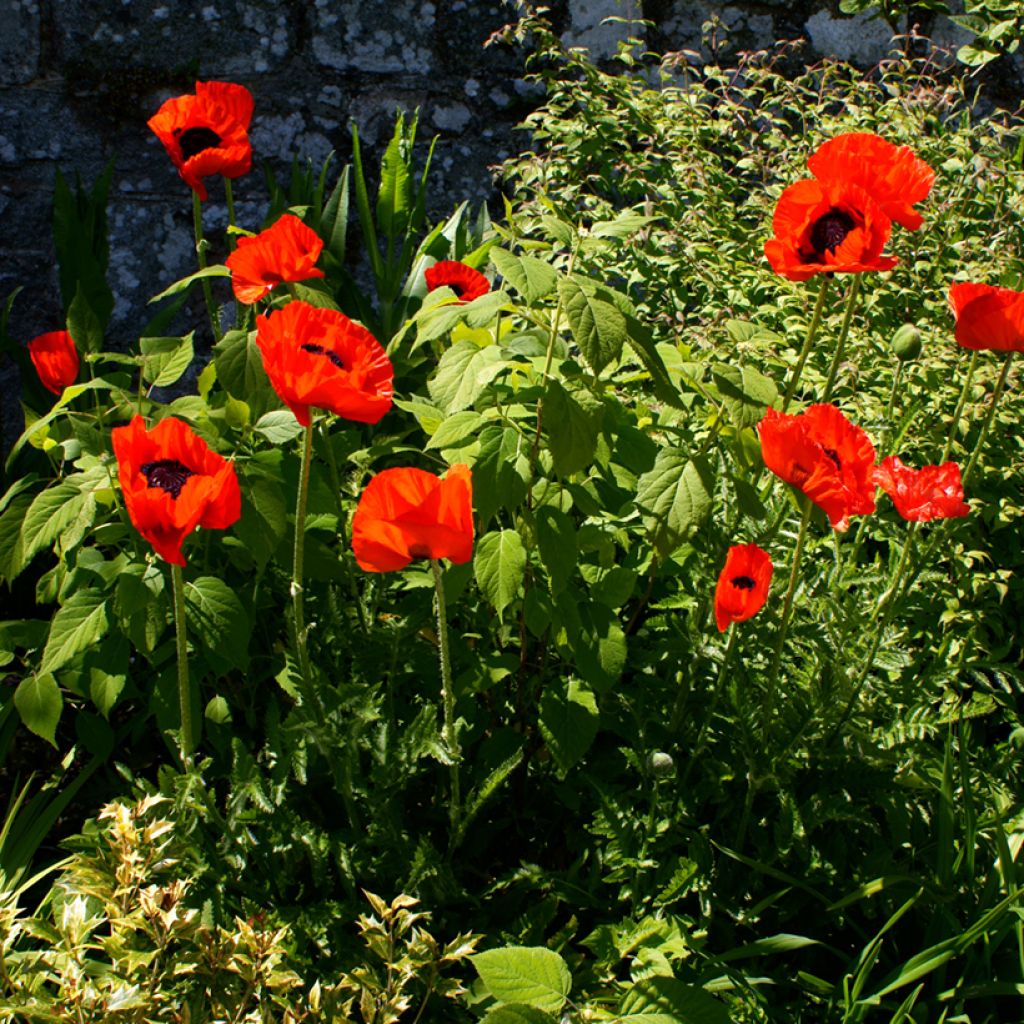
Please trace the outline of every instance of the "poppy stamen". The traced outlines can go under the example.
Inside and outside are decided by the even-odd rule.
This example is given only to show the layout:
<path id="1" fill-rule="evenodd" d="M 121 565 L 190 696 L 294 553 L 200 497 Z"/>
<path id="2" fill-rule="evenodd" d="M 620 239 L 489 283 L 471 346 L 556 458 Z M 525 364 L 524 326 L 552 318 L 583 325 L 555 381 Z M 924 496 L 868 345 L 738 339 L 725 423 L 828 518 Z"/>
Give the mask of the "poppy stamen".
<path id="1" fill-rule="evenodd" d="M 732 578 L 730 582 L 733 586 L 743 590 L 753 590 L 756 584 L 755 581 L 751 576 L 741 575 Z"/>
<path id="2" fill-rule="evenodd" d="M 187 160 L 208 149 L 218 147 L 223 139 L 212 129 L 205 126 L 199 126 L 186 129 L 176 133 L 183 160 Z"/>
<path id="3" fill-rule="evenodd" d="M 182 488 L 188 479 L 196 474 L 177 459 L 163 459 L 145 463 L 140 466 L 140 470 L 146 477 L 149 488 L 157 487 L 171 495 L 172 499 L 177 500 Z"/>
<path id="4" fill-rule="evenodd" d="M 822 449 L 825 455 L 833 462 L 837 469 L 842 469 L 842 463 L 838 454 L 834 449 L 828 448 L 823 446 Z"/>
<path id="5" fill-rule="evenodd" d="M 345 369 L 344 363 L 340 357 L 334 352 L 326 349 L 321 345 L 313 343 L 308 343 L 300 346 L 302 350 L 318 355 L 322 355 L 330 362 L 339 369 Z"/>
<path id="6" fill-rule="evenodd" d="M 834 208 L 816 220 L 811 229 L 809 239 L 815 259 L 819 261 L 823 259 L 826 253 L 833 253 L 839 247 L 856 224 L 853 218 L 845 211 Z"/>

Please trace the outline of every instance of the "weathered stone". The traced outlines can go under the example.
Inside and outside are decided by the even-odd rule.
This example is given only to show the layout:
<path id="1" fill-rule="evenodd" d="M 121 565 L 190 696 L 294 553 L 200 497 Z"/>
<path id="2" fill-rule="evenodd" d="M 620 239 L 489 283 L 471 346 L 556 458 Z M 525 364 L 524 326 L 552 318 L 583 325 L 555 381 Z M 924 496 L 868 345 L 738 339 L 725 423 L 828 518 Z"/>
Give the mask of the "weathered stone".
<path id="1" fill-rule="evenodd" d="M 876 63 L 880 55 L 884 55 L 890 47 L 892 31 L 884 22 L 864 14 L 846 18 L 836 18 L 823 9 L 807 19 L 806 29 L 813 46 L 819 53 L 862 64 Z"/>
<path id="2" fill-rule="evenodd" d="M 643 17 L 642 4 L 637 0 L 570 0 L 571 26 L 561 37 L 567 45 L 586 47 L 596 59 L 605 59 L 615 55 L 619 42 L 631 37 L 642 37 L 643 33 L 639 20 Z M 625 23 L 620 21 L 604 22 L 610 18 L 626 19 Z"/>
<path id="3" fill-rule="evenodd" d="M 362 0 L 316 0 L 313 54 L 320 64 L 337 71 L 361 71 L 379 74 L 404 72 L 429 76 L 435 66 L 431 44 L 436 8 L 429 0 L 401 0 L 388 4 L 368 4 Z"/>
<path id="4" fill-rule="evenodd" d="M 3 30 L 0 34 L 0 85 L 22 84 L 31 81 L 37 73 L 40 51 L 40 16 L 38 0 L 8 0 L 3 17 Z"/>

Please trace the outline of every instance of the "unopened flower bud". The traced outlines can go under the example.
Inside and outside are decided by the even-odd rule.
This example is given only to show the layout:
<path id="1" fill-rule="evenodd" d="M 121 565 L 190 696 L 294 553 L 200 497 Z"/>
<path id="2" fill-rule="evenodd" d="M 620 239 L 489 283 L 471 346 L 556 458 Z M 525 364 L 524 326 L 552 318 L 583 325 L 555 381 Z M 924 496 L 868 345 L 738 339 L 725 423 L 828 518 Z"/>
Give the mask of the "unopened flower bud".
<path id="1" fill-rule="evenodd" d="M 668 753 L 661 751 L 656 751 L 651 754 L 649 758 L 649 768 L 655 776 L 668 776 L 674 773 L 675 769 L 673 758 Z"/>
<path id="2" fill-rule="evenodd" d="M 921 334 L 916 325 L 907 323 L 900 327 L 892 337 L 891 346 L 896 357 L 903 362 L 912 361 L 918 358 L 922 349 Z"/>

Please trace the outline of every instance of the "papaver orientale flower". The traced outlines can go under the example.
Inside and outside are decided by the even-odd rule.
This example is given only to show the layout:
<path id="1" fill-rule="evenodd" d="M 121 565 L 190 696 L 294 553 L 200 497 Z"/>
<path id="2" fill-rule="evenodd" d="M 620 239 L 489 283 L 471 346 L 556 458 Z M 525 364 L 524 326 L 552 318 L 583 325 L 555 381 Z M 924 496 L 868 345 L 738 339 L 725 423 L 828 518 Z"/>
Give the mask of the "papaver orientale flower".
<path id="1" fill-rule="evenodd" d="M 773 566 L 770 556 L 757 545 L 751 544 L 730 546 L 725 564 L 718 578 L 714 600 L 714 611 L 716 623 L 720 632 L 724 632 L 732 622 L 740 622 L 751 618 L 761 609 L 766 600 L 773 572 Z"/>
<path id="2" fill-rule="evenodd" d="M 881 462 L 874 472 L 874 480 L 892 499 L 899 514 L 906 520 L 926 522 L 938 518 L 963 517 L 970 513 L 970 508 L 964 501 L 964 493 L 959 465 L 954 462 L 925 466 L 918 470 L 908 467 L 896 456 L 889 456 Z"/>
<path id="3" fill-rule="evenodd" d="M 285 213 L 272 226 L 252 237 L 239 237 L 235 251 L 226 258 L 226 264 L 231 273 L 233 293 L 240 302 L 251 304 L 263 298 L 277 284 L 325 277 L 324 272 L 315 267 L 324 244 L 318 235 L 295 215 Z"/>
<path id="4" fill-rule="evenodd" d="M 425 277 L 428 293 L 445 285 L 453 290 L 461 303 L 467 303 L 487 293 L 490 289 L 490 283 L 482 273 L 458 261 L 440 261 L 425 270 Z"/>
<path id="5" fill-rule="evenodd" d="M 279 310 L 257 317 L 256 344 L 262 355 L 264 367 L 272 386 L 303 426 L 310 425 L 310 407 L 325 409 L 350 421 L 377 423 L 392 406 L 393 367 L 383 348 L 368 330 L 338 311 L 314 307 L 302 301 L 292 301 Z"/>
<path id="6" fill-rule="evenodd" d="M 352 543 L 357 562 L 365 571 L 386 572 L 405 568 L 414 558 L 447 559 L 456 564 L 465 563 L 471 559 L 474 536 L 471 473 L 467 465 L 457 464 L 451 467 L 443 479 L 417 468 L 397 468 L 385 470 L 372 478 L 360 498 L 352 523 Z"/>
<path id="7" fill-rule="evenodd" d="M 836 406 L 819 404 L 811 406 L 799 415 L 786 415 L 769 408 L 758 427 L 764 462 L 771 471 L 800 490 L 826 513 L 833 528 L 842 532 L 848 528 L 850 516 L 868 514 L 875 510 L 873 477 L 875 450 L 866 433 L 846 419 Z"/>
<path id="8" fill-rule="evenodd" d="M 78 352 L 69 332 L 65 330 L 50 332 L 37 336 L 28 343 L 29 355 L 43 386 L 53 393 L 59 395 L 77 379 L 80 363 Z"/>
<path id="9" fill-rule="evenodd" d="M 1024 351 L 1024 293 L 1010 289 L 975 283 L 955 283 L 950 287 L 948 301 L 956 321 L 955 338 L 958 344 L 965 348 L 979 350 Z"/>
<path id="10" fill-rule="evenodd" d="M 208 196 L 202 178 L 218 174 L 234 179 L 248 173 L 251 167 L 252 151 L 248 133 L 254 107 L 253 97 L 249 90 L 236 83 L 214 82 L 196 82 L 196 93 L 168 99 L 147 123 L 161 141 L 183 179 L 204 202 Z"/>
<path id="11" fill-rule="evenodd" d="M 118 466 L 118 476 L 128 513 L 134 526 L 162 558 L 174 565 L 185 566 L 182 543 L 196 527 L 226 529 L 239 519 L 241 512 L 241 496 L 235 469 L 231 462 L 216 453 L 182 421 L 172 417 L 165 418 L 148 431 L 141 416 L 135 416 L 128 425 L 112 430 L 112 443 Z"/>

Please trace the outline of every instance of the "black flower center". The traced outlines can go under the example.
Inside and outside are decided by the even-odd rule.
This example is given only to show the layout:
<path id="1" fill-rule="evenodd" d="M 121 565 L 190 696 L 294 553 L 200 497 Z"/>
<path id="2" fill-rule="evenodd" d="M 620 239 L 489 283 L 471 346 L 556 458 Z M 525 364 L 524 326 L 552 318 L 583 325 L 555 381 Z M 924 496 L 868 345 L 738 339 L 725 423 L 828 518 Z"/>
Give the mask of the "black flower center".
<path id="1" fill-rule="evenodd" d="M 219 146 L 221 142 L 221 137 L 209 127 L 199 126 L 176 132 L 183 160 L 187 160 L 205 150 Z"/>
<path id="2" fill-rule="evenodd" d="M 163 459 L 142 464 L 140 470 L 146 477 L 148 486 L 160 488 L 176 500 L 179 496 L 182 488 L 188 479 L 196 474 L 177 459 Z"/>
<path id="3" fill-rule="evenodd" d="M 308 343 L 300 346 L 304 351 L 325 357 L 335 366 L 340 369 L 345 369 L 344 364 L 342 360 L 335 352 L 327 350 L 321 345 L 313 343 Z"/>
<path id="4" fill-rule="evenodd" d="M 828 448 L 823 446 L 823 450 L 826 456 L 833 462 L 837 469 L 842 469 L 842 463 L 838 454 L 834 449 Z"/>
<path id="5" fill-rule="evenodd" d="M 849 233 L 856 226 L 853 218 L 844 211 L 833 208 L 817 220 L 812 227 L 809 240 L 815 256 L 819 259 L 823 259 L 826 252 L 832 253 L 839 247 Z"/>
<path id="6" fill-rule="evenodd" d="M 752 590 L 755 586 L 755 581 L 752 577 L 744 575 L 733 577 L 731 581 L 732 585 L 742 590 Z"/>

